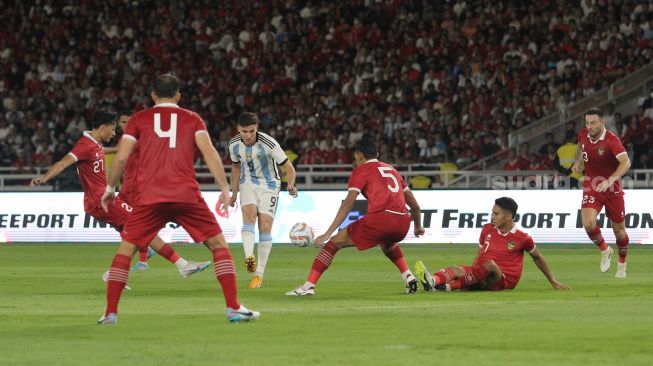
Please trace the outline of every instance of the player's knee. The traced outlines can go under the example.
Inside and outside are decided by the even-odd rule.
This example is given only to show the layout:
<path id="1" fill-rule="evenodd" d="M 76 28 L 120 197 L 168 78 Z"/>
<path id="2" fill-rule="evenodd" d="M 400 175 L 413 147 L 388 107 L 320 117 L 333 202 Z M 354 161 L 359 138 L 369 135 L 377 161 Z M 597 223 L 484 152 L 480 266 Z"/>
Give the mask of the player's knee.
<path id="1" fill-rule="evenodd" d="M 223 248 L 228 248 L 228 244 L 222 235 L 217 235 L 206 240 L 204 243 L 209 249 L 213 251 L 213 250 Z"/>
<path id="2" fill-rule="evenodd" d="M 496 263 L 496 262 L 492 260 L 488 260 L 490 261 L 485 262 L 483 266 L 486 269 L 487 273 L 487 279 L 491 282 L 493 282 L 501 277 L 502 273 L 501 269 L 500 268 Z"/>
<path id="3" fill-rule="evenodd" d="M 582 220 L 582 224 L 586 232 L 588 233 L 592 232 L 595 228 L 596 226 L 596 222 L 584 219 Z"/>

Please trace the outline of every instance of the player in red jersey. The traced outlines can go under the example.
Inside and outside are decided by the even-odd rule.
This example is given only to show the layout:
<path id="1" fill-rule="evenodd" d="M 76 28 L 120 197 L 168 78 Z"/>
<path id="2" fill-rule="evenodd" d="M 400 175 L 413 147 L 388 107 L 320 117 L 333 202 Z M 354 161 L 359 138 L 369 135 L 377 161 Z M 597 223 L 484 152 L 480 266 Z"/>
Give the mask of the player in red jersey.
<path id="1" fill-rule="evenodd" d="M 495 291 L 516 288 L 522 274 L 524 252 L 527 252 L 548 280 L 554 289 L 571 289 L 566 285 L 557 281 L 551 272 L 548 265 L 537 249 L 532 239 L 529 235 L 518 229 L 513 221 L 518 208 L 517 204 L 512 198 L 504 197 L 496 199 L 492 211 L 492 223 L 484 225 L 479 238 L 479 250 L 473 266 L 452 266 L 441 270 L 431 276 L 422 261 L 416 262 L 415 273 L 426 291 L 448 291 L 461 289 L 472 290 L 490 290 Z"/>
<path id="2" fill-rule="evenodd" d="M 348 195 L 341 205 L 331 225 L 325 233 L 315 238 L 314 243 L 317 247 L 328 240 L 315 257 L 311 270 L 305 283 L 296 289 L 285 293 L 290 296 L 315 295 L 315 286 L 322 274 L 330 265 L 338 250 L 354 246 L 360 251 L 380 245 L 385 254 L 398 268 L 405 282 L 407 293 L 415 293 L 417 289 L 417 281 L 409 269 L 398 243 L 405 238 L 410 226 L 411 216 L 414 223 L 414 232 L 416 236 L 424 235 L 424 230 L 421 225 L 421 210 L 413 194 L 397 171 L 390 165 L 377 160 L 378 152 L 376 144 L 369 137 L 365 137 L 356 144 L 354 155 L 357 166 L 351 174 L 348 185 Z M 352 209 L 357 196 L 362 193 L 368 202 L 368 210 L 366 215 L 352 223 L 332 237 L 331 236 L 342 223 Z M 411 208 L 410 214 L 406 208 L 406 203 Z"/>
<path id="3" fill-rule="evenodd" d="M 139 191 L 136 184 L 136 177 L 138 170 L 138 149 L 136 145 L 134 150 L 130 156 L 123 175 L 119 195 L 123 202 L 125 202 L 134 207 L 138 201 Z M 139 247 L 139 261 L 132 267 L 132 271 L 144 271 L 149 269 L 148 259 L 153 255 L 154 251 L 148 246 Z M 118 125 L 124 133 L 128 120 L 131 118 L 132 111 L 125 110 L 119 113 Z M 117 147 L 104 147 L 104 153 L 117 153 Z"/>
<path id="4" fill-rule="evenodd" d="M 30 187 L 45 184 L 73 164 L 77 163 L 77 169 L 84 192 L 84 210 L 90 215 L 113 226 L 118 232 L 122 231 L 125 223 L 133 208 L 130 202 L 119 198 L 109 206 L 107 211 L 103 210 L 99 201 L 107 186 L 106 177 L 104 152 L 102 144 L 111 140 L 115 135 L 117 115 L 103 111 L 97 111 L 92 118 L 93 131 L 85 131 L 70 153 L 53 165 L 43 177 L 34 178 L 30 183 Z M 183 259 L 168 245 L 159 237 L 157 236 L 151 239 L 151 246 L 166 259 L 176 265 L 182 277 L 187 277 L 206 268 L 211 262 L 199 263 Z M 106 283 L 106 272 L 104 277 Z"/>
<path id="5" fill-rule="evenodd" d="M 626 261 L 629 239 L 625 229 L 625 210 L 623 185 L 620 178 L 629 170 L 631 165 L 629 157 L 619 138 L 613 133 L 605 128 L 605 122 L 603 111 L 599 108 L 592 108 L 585 113 L 585 127 L 579 131 L 576 161 L 572 167 L 573 172 L 581 172 L 584 166 L 585 175 L 583 179 L 583 195 L 581 209 L 581 219 L 585 230 L 590 239 L 598 246 L 602 253 L 600 268 L 601 272 L 607 272 L 610 267 L 613 250 L 606 243 L 596 222 L 598 214 L 605 205 L 606 216 L 611 220 L 619 256 L 617 269 L 615 277 L 626 278 Z"/>
<path id="6" fill-rule="evenodd" d="M 181 225 L 196 242 L 202 242 L 212 251 L 216 276 L 222 288 L 227 307 L 227 319 L 232 322 L 244 321 L 258 318 L 261 313 L 248 310 L 238 302 L 234 264 L 225 239 L 215 217 L 202 197 L 195 175 L 194 163 L 198 152 L 202 155 L 206 163 L 222 190 L 220 200 L 226 213 L 230 197 L 229 188 L 220 156 L 213 146 L 204 122 L 200 116 L 177 105 L 180 98 L 179 81 L 175 76 L 165 74 L 155 79 L 151 96 L 156 106 L 134 114 L 128 123 L 113 163 L 107 188 L 101 199 L 102 207 L 106 209 L 119 198 L 115 197 L 115 187 L 135 146 L 139 146 L 139 167 L 136 180 L 140 193 L 138 204 L 128 219 L 121 234 L 122 240 L 111 266 L 107 291 L 107 305 L 105 313 L 99 320 L 98 324 L 113 324 L 117 323 L 118 303 L 128 278 L 130 261 L 138 246 L 145 246 L 166 223 L 172 221 Z"/>

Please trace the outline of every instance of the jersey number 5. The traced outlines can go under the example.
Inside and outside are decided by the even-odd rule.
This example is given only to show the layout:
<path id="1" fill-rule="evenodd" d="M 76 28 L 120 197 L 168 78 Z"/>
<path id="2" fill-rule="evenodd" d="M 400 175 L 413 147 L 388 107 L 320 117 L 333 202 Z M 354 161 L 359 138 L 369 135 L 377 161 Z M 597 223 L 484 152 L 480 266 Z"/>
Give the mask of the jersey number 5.
<path id="1" fill-rule="evenodd" d="M 172 113 L 170 116 L 170 127 L 167 131 L 163 131 L 161 127 L 161 115 L 158 113 L 154 113 L 154 130 L 157 135 L 162 138 L 169 138 L 169 148 L 175 148 L 176 146 L 177 117 L 177 113 Z"/>
<path id="2" fill-rule="evenodd" d="M 393 174 L 391 174 L 393 168 L 389 167 L 378 167 L 378 169 L 382 177 L 389 178 L 393 181 L 394 185 L 393 186 L 389 185 L 387 186 L 390 191 L 394 193 L 398 192 L 400 188 L 399 184 L 397 180 Z"/>

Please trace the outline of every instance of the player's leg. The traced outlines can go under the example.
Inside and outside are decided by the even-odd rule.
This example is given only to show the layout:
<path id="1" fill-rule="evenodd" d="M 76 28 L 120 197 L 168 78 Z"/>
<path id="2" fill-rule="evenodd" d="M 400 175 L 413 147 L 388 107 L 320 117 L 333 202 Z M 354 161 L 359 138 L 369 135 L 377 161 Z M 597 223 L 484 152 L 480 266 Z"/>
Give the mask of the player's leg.
<path id="1" fill-rule="evenodd" d="M 210 266 L 210 261 L 201 262 L 189 261 L 186 260 L 177 253 L 171 246 L 166 244 L 158 235 L 150 242 L 149 246 L 153 248 L 159 254 L 170 262 L 174 264 L 177 268 L 181 277 L 185 278 L 191 275 L 202 271 Z"/>
<path id="2" fill-rule="evenodd" d="M 152 241 L 159 231 L 169 220 L 169 216 L 165 214 L 164 210 L 160 209 L 164 204 L 152 205 L 136 207 L 128 218 L 121 232 L 122 241 L 115 256 L 109 271 L 109 276 L 107 284 L 107 308 L 104 315 L 98 323 L 103 324 L 113 324 L 116 320 L 118 304 L 123 290 L 127 282 L 131 257 L 135 254 L 137 250 L 136 246 L 145 246 Z"/>
<path id="3" fill-rule="evenodd" d="M 118 305 L 122 292 L 128 281 L 129 270 L 131 259 L 137 250 L 137 246 L 129 242 L 122 240 L 109 270 L 107 285 L 107 303 L 104 315 L 98 322 L 100 324 L 113 324 L 117 323 Z"/>
<path id="4" fill-rule="evenodd" d="M 606 204 L 606 216 L 611 220 L 618 250 L 618 254 L 619 256 L 617 266 L 617 271 L 615 277 L 622 278 L 626 278 L 626 260 L 628 251 L 629 239 L 626 231 L 625 222 L 625 205 L 623 195 L 615 195 L 609 198 L 611 199 Z"/>
<path id="5" fill-rule="evenodd" d="M 149 253 L 152 249 L 148 246 L 143 246 L 145 247 L 138 247 L 139 257 L 139 259 L 137 263 L 132 267 L 132 271 L 136 272 L 148 270 L 149 268 L 148 261 L 149 257 Z"/>
<path id="6" fill-rule="evenodd" d="M 400 248 L 399 243 L 393 243 L 391 244 L 382 244 L 381 247 L 382 250 L 386 256 L 398 269 L 406 285 L 406 291 L 409 295 L 417 292 L 417 286 L 418 288 L 417 280 L 413 274 L 408 267 L 404 256 Z"/>
<path id="7" fill-rule="evenodd" d="M 493 261 L 489 260 L 481 265 L 469 266 L 453 266 L 442 269 L 434 274 L 431 284 L 434 290 L 446 291 L 450 291 L 458 289 L 483 290 L 494 289 L 497 282 L 501 280 L 502 274 L 500 267 Z"/>
<path id="8" fill-rule="evenodd" d="M 322 275 L 330 266 L 335 255 L 340 249 L 355 246 L 348 234 L 348 230 L 346 229 L 340 231 L 327 242 L 319 251 L 314 260 L 310 271 L 306 281 L 303 285 L 294 290 L 287 292 L 286 295 L 293 296 L 315 295 L 315 286 Z"/>
<path id="9" fill-rule="evenodd" d="M 202 242 L 211 251 L 214 262 L 214 273 L 222 289 L 227 309 L 227 317 L 230 322 L 245 321 L 258 318 L 261 313 L 248 310 L 238 302 L 237 294 L 235 266 L 226 241 L 220 227 L 213 214 L 203 199 L 195 203 L 183 203 L 175 204 L 170 208 L 175 219 L 189 234 L 195 242 Z"/>
<path id="10" fill-rule="evenodd" d="M 588 236 L 601 251 L 600 272 L 608 272 L 611 262 L 611 258 L 613 250 L 608 246 L 603 237 L 601 231 L 596 222 L 598 214 L 602 208 L 602 204 L 597 201 L 595 196 L 584 194 L 583 205 L 581 209 L 581 218 L 583 226 Z"/>
<path id="11" fill-rule="evenodd" d="M 274 220 L 274 216 L 271 216 L 265 213 L 258 213 L 259 239 L 257 251 L 258 257 L 255 274 L 250 283 L 248 288 L 260 288 L 262 285 L 263 277 L 272 247 L 272 235 L 271 233 Z"/>
<path id="12" fill-rule="evenodd" d="M 252 197 L 254 193 L 245 193 L 245 191 L 241 191 L 241 208 L 243 220 L 243 226 L 241 231 L 241 235 L 243 243 L 243 247 L 245 255 L 245 266 L 248 272 L 253 273 L 257 268 L 256 260 L 254 256 L 255 234 L 255 226 L 257 218 L 257 207 L 256 203 L 252 203 L 244 204 L 245 199 L 252 201 L 254 197 L 248 198 L 251 194 Z"/>

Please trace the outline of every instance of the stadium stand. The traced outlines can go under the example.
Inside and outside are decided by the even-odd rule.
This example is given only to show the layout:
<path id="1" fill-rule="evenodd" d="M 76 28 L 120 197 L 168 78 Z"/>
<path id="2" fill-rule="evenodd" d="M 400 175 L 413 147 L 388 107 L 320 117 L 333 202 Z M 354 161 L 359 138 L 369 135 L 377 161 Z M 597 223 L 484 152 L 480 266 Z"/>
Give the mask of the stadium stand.
<path id="1" fill-rule="evenodd" d="M 244 109 L 258 112 L 263 128 L 297 156 L 298 165 L 351 163 L 349 148 L 364 133 L 373 133 L 380 143 L 382 158 L 394 164 L 447 164 L 449 171 L 462 168 L 489 155 L 509 151 L 509 134 L 611 85 L 615 81 L 647 65 L 653 57 L 653 2 L 647 1 L 600 2 L 589 0 L 574 2 L 525 1 L 435 1 L 363 0 L 342 2 L 322 1 L 188 1 L 162 2 L 40 1 L 5 2 L 0 8 L 0 18 L 5 26 L 0 31 L 0 167 L 12 167 L 12 172 L 24 173 L 48 166 L 66 153 L 86 125 L 87 118 L 100 107 L 139 110 L 149 104 L 148 86 L 154 75 L 172 71 L 184 81 L 182 104 L 201 113 L 222 153 L 233 131 L 234 118 Z M 627 115 L 610 114 L 610 124 L 635 155 L 633 167 L 651 167 L 653 142 L 651 96 Z M 530 145 L 519 153 L 525 170 L 551 151 Z"/>

